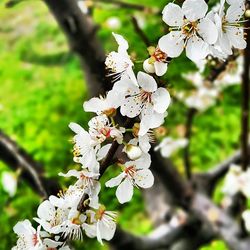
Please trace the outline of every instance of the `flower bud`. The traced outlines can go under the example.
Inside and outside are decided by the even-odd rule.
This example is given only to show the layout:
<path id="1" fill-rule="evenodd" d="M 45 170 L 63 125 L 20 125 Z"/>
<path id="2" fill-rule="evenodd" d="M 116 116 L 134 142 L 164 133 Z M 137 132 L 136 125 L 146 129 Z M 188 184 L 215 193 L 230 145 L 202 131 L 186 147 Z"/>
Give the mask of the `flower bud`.
<path id="1" fill-rule="evenodd" d="M 131 160 L 135 160 L 141 157 L 142 153 L 141 149 L 140 148 L 140 147 L 130 144 L 129 144 L 125 146 L 125 151 L 127 155 Z"/>
<path id="2" fill-rule="evenodd" d="M 144 70 L 148 73 L 155 73 L 155 69 L 153 63 L 154 63 L 150 57 L 149 59 L 145 60 L 143 64 L 143 66 Z"/>

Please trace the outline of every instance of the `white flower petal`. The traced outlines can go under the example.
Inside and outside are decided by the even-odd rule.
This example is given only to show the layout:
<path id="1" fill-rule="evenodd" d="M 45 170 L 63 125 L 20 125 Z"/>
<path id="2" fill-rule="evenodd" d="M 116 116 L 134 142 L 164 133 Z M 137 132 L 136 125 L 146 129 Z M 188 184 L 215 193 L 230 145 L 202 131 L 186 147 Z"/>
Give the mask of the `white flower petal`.
<path id="1" fill-rule="evenodd" d="M 214 44 L 217 41 L 218 37 L 218 32 L 216 27 L 214 23 L 208 18 L 205 18 L 201 19 L 197 27 L 198 27 L 198 32 L 200 36 L 204 39 L 204 41 L 210 44 Z"/>
<path id="2" fill-rule="evenodd" d="M 146 134 L 150 128 L 156 128 L 163 124 L 165 115 L 164 113 L 157 113 L 155 112 L 151 115 L 146 115 L 142 117 L 140 125 L 139 135 L 142 136 Z"/>
<path id="3" fill-rule="evenodd" d="M 108 108 L 106 104 L 106 103 L 105 99 L 102 99 L 95 97 L 93 98 L 92 98 L 88 101 L 84 102 L 83 107 L 83 108 L 85 111 L 86 112 L 92 112 L 99 113 L 104 110 Z"/>
<path id="4" fill-rule="evenodd" d="M 188 40 L 186 48 L 186 53 L 187 57 L 193 61 L 198 61 L 205 58 L 208 55 L 209 51 L 209 47 L 207 43 L 206 43 L 200 38 L 193 36 Z"/>
<path id="5" fill-rule="evenodd" d="M 105 186 L 108 187 L 114 187 L 119 185 L 125 176 L 124 177 L 124 173 L 122 173 L 117 176 L 111 179 L 105 183 Z"/>
<path id="6" fill-rule="evenodd" d="M 145 169 L 137 171 L 135 178 L 135 183 L 140 187 L 145 188 L 149 188 L 153 185 L 154 181 L 154 177 L 152 173 L 149 169 Z"/>
<path id="7" fill-rule="evenodd" d="M 136 97 L 128 97 L 121 106 L 121 107 L 120 111 L 123 116 L 126 116 L 130 118 L 133 118 L 137 116 L 141 113 L 142 109 L 142 104 L 141 100 L 140 100 Z"/>
<path id="8" fill-rule="evenodd" d="M 128 43 L 124 38 L 124 37 L 118 34 L 114 33 L 111 34 L 114 36 L 114 37 L 118 45 L 118 51 L 119 53 L 123 53 L 127 51 L 129 47 Z"/>
<path id="9" fill-rule="evenodd" d="M 161 50 L 166 53 L 169 57 L 178 57 L 182 52 L 184 48 L 184 40 L 185 36 L 183 35 L 181 31 L 173 31 L 168 34 L 161 37 L 158 44 L 160 49 Z"/>
<path id="10" fill-rule="evenodd" d="M 227 22 L 228 21 L 229 23 L 233 23 L 241 19 L 245 11 L 245 4 L 234 4 L 230 6 L 227 10 L 226 17 L 225 17 Z"/>
<path id="11" fill-rule="evenodd" d="M 70 129 L 75 133 L 77 134 L 81 134 L 88 135 L 87 131 L 86 131 L 79 125 L 75 123 L 71 122 L 69 125 Z"/>
<path id="12" fill-rule="evenodd" d="M 97 153 L 97 160 L 99 161 L 105 158 L 112 144 L 110 143 L 108 144 L 107 144 L 100 148 Z"/>
<path id="13" fill-rule="evenodd" d="M 146 169 L 150 167 L 151 163 L 151 157 L 149 153 L 144 153 L 140 158 L 134 161 L 135 164 L 137 169 Z M 128 166 L 132 164 L 134 163 L 131 162 L 129 162 L 125 165 Z"/>
<path id="14" fill-rule="evenodd" d="M 156 61 L 154 64 L 155 72 L 157 76 L 162 76 L 166 73 L 168 66 L 168 64 L 166 63 Z"/>
<path id="15" fill-rule="evenodd" d="M 46 200 L 40 204 L 38 208 L 37 213 L 38 217 L 44 220 L 48 221 L 52 220 L 55 216 L 56 211 L 55 207 L 51 204 L 49 200 Z"/>
<path id="16" fill-rule="evenodd" d="M 204 17 L 208 9 L 208 6 L 204 0 L 185 0 L 182 6 L 182 9 L 186 18 L 190 21 L 195 21 L 199 19 Z"/>
<path id="17" fill-rule="evenodd" d="M 70 170 L 65 174 L 61 173 L 61 172 L 57 175 L 61 176 L 66 177 L 73 177 L 71 176 L 76 177 L 78 178 L 80 176 L 80 172 L 76 170 Z"/>
<path id="18" fill-rule="evenodd" d="M 177 5 L 173 3 L 170 3 L 166 5 L 162 12 L 163 16 L 163 20 L 167 25 L 172 26 L 182 26 L 183 22 L 184 15 L 182 9 Z"/>
<path id="19" fill-rule="evenodd" d="M 116 196 L 118 200 L 121 204 L 128 202 L 132 199 L 133 193 L 133 186 L 131 182 L 128 178 L 125 178 L 125 179 L 118 187 L 116 191 Z"/>
<path id="20" fill-rule="evenodd" d="M 169 92 L 164 88 L 161 87 L 157 89 L 152 95 L 153 107 L 156 112 L 160 113 L 164 113 L 167 109 L 170 104 L 171 100 Z"/>
<path id="21" fill-rule="evenodd" d="M 245 49 L 247 44 L 244 38 L 244 32 L 242 28 L 230 27 L 231 28 L 227 28 L 227 35 L 233 47 L 234 47 L 238 49 Z"/>
<path id="22" fill-rule="evenodd" d="M 157 88 L 157 84 L 154 78 L 148 74 L 147 74 L 143 72 L 139 71 L 137 77 L 138 83 L 142 88 L 144 90 L 148 92 L 154 92 Z"/>

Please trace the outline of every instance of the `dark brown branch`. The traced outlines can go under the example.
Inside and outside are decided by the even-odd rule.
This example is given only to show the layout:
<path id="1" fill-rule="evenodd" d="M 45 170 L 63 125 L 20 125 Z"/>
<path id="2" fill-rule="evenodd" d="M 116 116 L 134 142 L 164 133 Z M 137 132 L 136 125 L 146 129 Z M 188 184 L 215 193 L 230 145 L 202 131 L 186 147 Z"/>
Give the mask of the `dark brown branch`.
<path id="1" fill-rule="evenodd" d="M 250 20 L 248 20 L 245 25 L 246 29 L 247 28 L 246 32 L 247 34 L 246 38 L 247 46 L 245 50 L 244 51 L 244 72 L 242 78 L 242 106 L 241 111 L 242 109 L 241 128 L 241 141 L 242 161 L 242 169 L 245 170 L 248 168 L 250 153 L 249 155 L 248 143 L 249 121 L 249 102 L 250 92 L 249 94 L 250 88 L 249 89 L 250 79 L 250 29 L 249 31 L 250 24 Z"/>
<path id="2" fill-rule="evenodd" d="M 139 35 L 141 39 L 144 43 L 147 46 L 145 47 L 149 47 L 151 44 L 151 42 L 150 41 L 146 35 L 140 27 L 137 20 L 133 15 L 131 18 L 132 23 L 134 27 L 135 32 Z"/>
<path id="3" fill-rule="evenodd" d="M 14 170 L 14 171 L 21 167 L 22 171 L 21 177 L 29 183 L 43 198 L 47 198 L 49 194 L 54 194 L 58 193 L 59 189 L 57 182 L 51 179 L 45 179 L 43 170 L 42 165 L 33 159 L 24 149 L 20 147 L 12 140 L 6 135 L 0 131 L 0 159 L 4 162 L 11 168 Z"/>
<path id="4" fill-rule="evenodd" d="M 192 235 L 199 227 L 200 229 L 201 224 L 199 220 L 193 218 L 183 224 L 175 228 L 171 228 L 168 224 L 164 224 L 157 228 L 148 236 L 135 236 L 122 230 L 118 228 L 113 239 L 112 238 L 111 243 L 116 247 L 111 249 L 124 250 L 128 249 L 133 250 L 145 250 L 168 249 L 174 244 L 184 238 L 188 238 L 194 236 Z M 192 250 L 197 248 L 203 244 L 207 243 L 214 237 L 211 233 L 204 229 L 201 229 L 197 236 L 202 236 L 202 242 L 197 241 L 194 245 L 188 247 L 186 244 L 185 250 Z"/>
<path id="5" fill-rule="evenodd" d="M 53 0 L 44 0 L 55 17 L 58 23 L 64 32 L 69 42 L 72 51 L 78 54 L 81 61 L 83 65 L 83 68 L 86 74 L 87 82 L 91 92 L 94 95 L 99 95 L 104 93 L 112 87 L 111 82 L 105 77 L 106 75 L 104 63 L 105 57 L 105 53 L 101 44 L 96 35 L 96 27 L 93 23 L 91 17 L 82 13 L 78 6 L 76 1 L 68 0 L 60 0 L 60 2 Z"/>
<path id="6" fill-rule="evenodd" d="M 188 145 L 185 147 L 183 152 L 184 156 L 184 162 L 185 172 L 188 179 L 190 180 L 192 177 L 191 163 L 190 156 L 190 146 L 191 142 L 192 132 L 193 121 L 196 113 L 196 109 L 192 108 L 191 107 L 188 111 L 187 115 L 186 126 L 185 137 L 188 141 Z"/>

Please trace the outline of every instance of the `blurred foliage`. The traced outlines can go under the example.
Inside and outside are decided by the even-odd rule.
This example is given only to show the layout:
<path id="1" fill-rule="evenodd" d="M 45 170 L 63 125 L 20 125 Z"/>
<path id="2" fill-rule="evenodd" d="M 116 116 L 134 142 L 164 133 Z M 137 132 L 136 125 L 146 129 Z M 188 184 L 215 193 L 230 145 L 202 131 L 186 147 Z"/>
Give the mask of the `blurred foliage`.
<path id="1" fill-rule="evenodd" d="M 43 163 L 47 176 L 56 176 L 63 186 L 71 182 L 57 177 L 57 172 L 66 172 L 69 168 L 77 167 L 73 164 L 71 150 L 72 146 L 70 141 L 72 134 L 68 127 L 69 122 L 73 121 L 82 124 L 85 128 L 90 115 L 83 112 L 82 103 L 87 97 L 87 91 L 81 67 L 77 57 L 70 53 L 64 36 L 44 4 L 39 1 L 25 1 L 10 9 L 6 9 L 2 0 L 0 6 L 0 18 L 1 22 L 0 33 L 0 80 L 1 84 L 0 97 L 0 128 L 13 138 L 37 160 Z M 194 133 L 191 144 L 192 162 L 195 171 L 204 171 L 225 158 L 239 146 L 240 123 L 240 88 L 236 85 L 227 89 L 220 98 L 216 106 L 203 113 L 196 116 L 193 129 Z M 158 39 L 164 32 L 164 25 L 160 15 L 154 15 L 147 13 L 134 12 L 128 9 L 113 8 L 111 4 L 98 6 L 94 11 L 94 19 L 100 25 L 99 36 L 106 50 L 110 51 L 116 48 L 116 44 L 111 34 L 112 30 L 107 26 L 107 19 L 114 16 L 119 18 L 121 22 L 121 28 L 114 31 L 121 34 L 129 40 L 131 54 L 137 63 L 145 59 L 146 47 L 134 30 L 131 21 L 132 13 L 139 19 L 145 19 L 144 31 L 148 34 L 152 44 L 156 45 Z M 25 218 L 32 219 L 36 214 L 36 209 L 41 200 L 26 184 L 20 180 L 15 198 L 9 198 L 0 185 L 0 208 L 2 212 L 0 216 L 1 233 L 0 238 L 0 249 L 8 249 L 17 241 L 11 229 L 17 221 Z M 138 234 L 146 234 L 152 227 L 144 208 L 143 200 L 139 191 L 137 190 L 132 202 L 123 206 L 119 205 L 114 194 L 116 190 L 104 188 L 101 199 L 109 209 L 116 209 L 120 211 L 119 222 L 121 226 Z M 179 89 L 190 88 L 190 84 L 185 81 L 180 74 L 195 69 L 194 65 L 183 56 L 174 61 L 170 66 L 166 79 L 167 86 L 171 93 Z M 183 104 L 177 103 L 171 106 L 166 124 L 169 134 L 178 135 L 180 129 L 185 122 L 187 111 Z M 83 244 L 75 243 L 76 249 L 107 249 L 107 247 L 102 247 L 94 240 L 86 239 Z M 148 6 L 158 6 L 162 9 L 167 0 L 144 0 L 139 2 Z M 215 241 L 201 250 L 215 249 L 219 250 L 226 249 L 222 242 Z M 181 152 L 172 157 L 180 171 L 183 171 Z M 0 173 L 9 168 L 0 162 Z M 220 200 L 221 195 L 219 190 L 216 194 L 216 201 Z M 103 182 L 111 176 L 110 172 L 103 177 Z M 140 69 L 141 64 L 136 63 L 136 68 Z"/>

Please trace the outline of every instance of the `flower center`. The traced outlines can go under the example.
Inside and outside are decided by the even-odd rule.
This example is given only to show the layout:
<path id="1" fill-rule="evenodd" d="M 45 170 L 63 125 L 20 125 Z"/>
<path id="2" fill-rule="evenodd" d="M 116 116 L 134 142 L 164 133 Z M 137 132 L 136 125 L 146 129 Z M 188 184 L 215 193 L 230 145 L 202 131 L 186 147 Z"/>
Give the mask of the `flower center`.
<path id="1" fill-rule="evenodd" d="M 130 166 L 128 167 L 123 171 L 127 174 L 127 175 L 133 178 L 134 174 L 136 173 L 136 169 L 135 166 Z"/>
<path id="2" fill-rule="evenodd" d="M 102 128 L 98 131 L 107 138 L 110 137 L 111 129 L 107 127 L 103 127 L 105 128 Z"/>
<path id="3" fill-rule="evenodd" d="M 152 103 L 152 97 L 151 99 L 152 93 L 150 92 L 146 92 L 148 91 L 141 90 L 140 94 L 139 92 L 139 97 L 143 103 L 144 102 Z"/>
<path id="4" fill-rule="evenodd" d="M 158 62 L 167 62 L 167 54 L 162 51 L 158 48 L 156 48 L 155 51 L 151 56 L 152 59 Z"/>
<path id="5" fill-rule="evenodd" d="M 100 207 L 96 212 L 95 218 L 98 220 L 101 220 L 103 216 L 104 215 L 106 210 L 104 206 L 100 206 Z"/>
<path id="6" fill-rule="evenodd" d="M 196 33 L 197 31 L 197 22 L 195 22 L 185 21 L 185 23 L 182 27 L 182 32 L 185 36 L 190 37 Z"/>
<path id="7" fill-rule="evenodd" d="M 34 245 L 35 247 L 38 242 L 38 238 L 37 234 L 34 234 L 32 238 L 33 247 Z"/>

